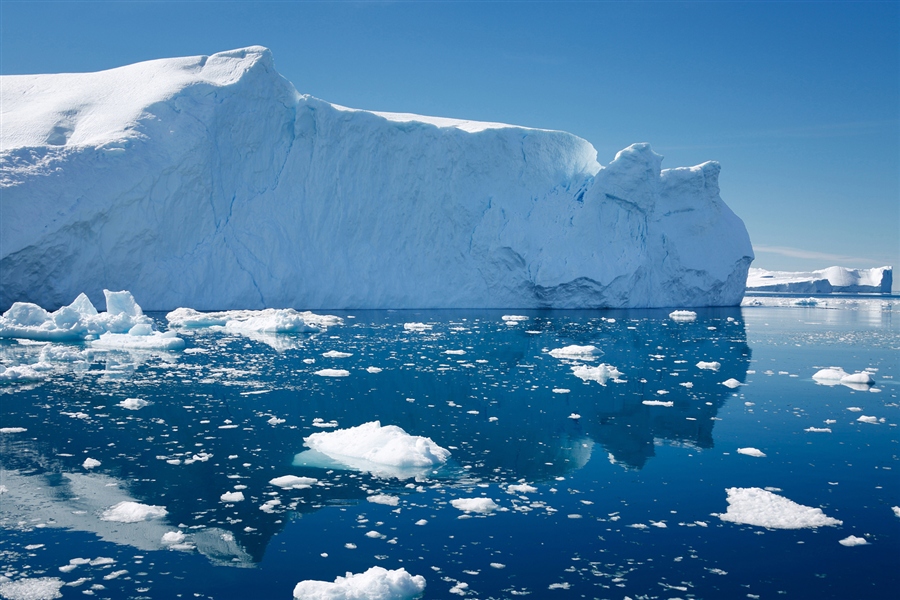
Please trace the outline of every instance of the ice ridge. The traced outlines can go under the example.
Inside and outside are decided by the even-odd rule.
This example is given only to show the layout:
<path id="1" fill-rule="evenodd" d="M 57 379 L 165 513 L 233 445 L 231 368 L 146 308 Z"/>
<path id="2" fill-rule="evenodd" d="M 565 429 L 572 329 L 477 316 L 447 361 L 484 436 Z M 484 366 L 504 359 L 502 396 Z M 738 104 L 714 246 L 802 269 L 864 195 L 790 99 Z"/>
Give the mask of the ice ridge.
<path id="1" fill-rule="evenodd" d="M 170 310 L 183 305 L 202 310 L 283 308 L 628 307 L 738 305 L 753 255 L 746 227 L 719 197 L 718 163 L 666 170 L 648 144 L 632 144 L 602 168 L 590 143 L 569 133 L 454 119 L 348 109 L 302 94 L 276 72 L 270 51 L 257 46 L 207 56 L 154 60 L 96 73 L 8 76 L 2 78 L 3 137 L 0 146 L 0 273 L 0 311 L 21 300 L 47 307 L 65 306 L 82 291 L 98 303 L 104 288 L 131 290 L 148 310 Z"/>

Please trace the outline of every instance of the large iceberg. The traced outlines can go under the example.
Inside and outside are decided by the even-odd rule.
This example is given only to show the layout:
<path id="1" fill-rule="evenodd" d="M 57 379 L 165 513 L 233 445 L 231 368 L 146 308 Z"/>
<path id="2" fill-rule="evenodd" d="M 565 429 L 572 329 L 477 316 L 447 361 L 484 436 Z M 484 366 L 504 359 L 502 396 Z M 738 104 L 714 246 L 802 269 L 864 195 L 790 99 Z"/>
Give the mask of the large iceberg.
<path id="1" fill-rule="evenodd" d="M 19 300 L 59 307 L 83 290 L 96 302 L 103 288 L 132 290 L 149 310 L 169 310 L 183 305 L 205 310 L 269 308 L 544 307 L 621 307 L 738 305 L 753 255 L 745 225 L 719 198 L 717 163 L 661 171 L 661 158 L 646 144 L 632 144 L 602 168 L 590 143 L 571 134 L 499 124 L 348 109 L 300 93 L 275 71 L 270 51 L 260 46 L 204 56 L 155 60 L 95 73 L 9 76 L 2 77 L 3 136 L 0 145 L 0 272 L 0 310 Z"/>
<path id="2" fill-rule="evenodd" d="M 750 267 L 747 280 L 747 291 L 754 291 L 810 294 L 817 293 L 891 293 L 892 283 L 892 267 L 888 266 L 868 269 L 853 269 L 836 266 L 814 271 L 801 272 L 772 271 Z"/>

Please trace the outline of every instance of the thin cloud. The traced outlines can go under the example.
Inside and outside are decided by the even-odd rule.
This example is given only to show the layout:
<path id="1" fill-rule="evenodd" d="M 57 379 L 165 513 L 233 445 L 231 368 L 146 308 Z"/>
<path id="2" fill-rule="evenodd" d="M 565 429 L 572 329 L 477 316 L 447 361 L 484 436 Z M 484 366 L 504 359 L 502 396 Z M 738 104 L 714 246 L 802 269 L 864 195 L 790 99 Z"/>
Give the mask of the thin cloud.
<path id="1" fill-rule="evenodd" d="M 875 264 L 879 262 L 870 258 L 865 258 L 819 252 L 790 247 L 758 245 L 753 245 L 754 252 L 759 253 L 775 254 L 787 257 L 805 259 L 831 261 L 835 263 L 856 264 L 862 263 L 869 264 Z"/>

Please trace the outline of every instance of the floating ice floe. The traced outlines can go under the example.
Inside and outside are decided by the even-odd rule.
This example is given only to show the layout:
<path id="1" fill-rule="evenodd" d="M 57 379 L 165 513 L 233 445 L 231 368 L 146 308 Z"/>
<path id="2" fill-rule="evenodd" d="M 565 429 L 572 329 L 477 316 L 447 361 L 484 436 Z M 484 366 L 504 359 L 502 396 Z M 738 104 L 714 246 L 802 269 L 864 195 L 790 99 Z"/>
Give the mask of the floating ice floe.
<path id="1" fill-rule="evenodd" d="M 595 346 L 591 345 L 581 346 L 575 345 L 571 345 L 562 348 L 554 349 L 549 351 L 549 354 L 554 357 L 560 359 L 585 360 L 594 360 L 597 349 Z"/>
<path id="2" fill-rule="evenodd" d="M 830 428 L 826 428 L 810 427 L 804 429 L 805 432 L 824 433 L 832 433 L 832 429 Z"/>
<path id="3" fill-rule="evenodd" d="M 605 386 L 607 381 L 611 379 L 615 380 L 623 374 L 615 367 L 604 363 L 594 367 L 583 365 L 577 365 L 572 367 L 573 374 L 584 381 L 595 381 L 601 385 Z"/>
<path id="4" fill-rule="evenodd" d="M 693 311 L 685 310 L 677 310 L 670 313 L 669 316 L 672 320 L 679 322 L 691 322 L 695 321 L 697 317 L 697 313 Z"/>
<path id="5" fill-rule="evenodd" d="M 715 515 L 724 521 L 776 529 L 794 529 L 841 525 L 842 521 L 826 516 L 821 509 L 802 505 L 764 489 L 754 487 L 750 488 L 726 488 L 728 507 L 726 513 Z"/>
<path id="6" fill-rule="evenodd" d="M 138 410 L 147 406 L 151 403 L 143 399 L 135 398 L 128 398 L 123 400 L 116 405 L 120 407 L 129 410 Z"/>
<path id="7" fill-rule="evenodd" d="M 21 427 L 2 427 L 0 430 L 0 434 L 7 434 L 22 433 L 27 431 L 27 428 Z"/>
<path id="8" fill-rule="evenodd" d="M 453 507 L 466 512 L 473 512 L 483 514 L 489 514 L 500 508 L 491 498 L 478 497 L 480 498 L 462 498 L 450 500 L 450 503 Z"/>
<path id="9" fill-rule="evenodd" d="M 377 566 L 359 574 L 347 572 L 345 576 L 339 576 L 332 582 L 312 580 L 301 581 L 294 587 L 293 594 L 294 600 L 411 600 L 421 595 L 426 587 L 426 579 L 420 575 L 412 576 L 404 568 L 390 570 Z"/>
<path id="10" fill-rule="evenodd" d="M 870 416 L 862 415 L 856 420 L 859 422 L 873 424 L 879 424 L 879 419 L 874 416 Z"/>
<path id="11" fill-rule="evenodd" d="M 375 494 L 367 497 L 367 501 L 372 503 L 385 505 L 390 506 L 397 506 L 399 503 L 400 497 L 384 494 Z"/>
<path id="12" fill-rule="evenodd" d="M 404 330 L 408 331 L 423 332 L 432 329 L 432 325 L 416 322 L 403 323 Z"/>
<path id="13" fill-rule="evenodd" d="M 0 597 L 10 600 L 52 600 L 63 597 L 60 591 L 65 583 L 62 579 L 54 577 L 40 577 L 38 578 L 24 578 L 0 583 Z"/>
<path id="14" fill-rule="evenodd" d="M 314 484 L 318 482 L 318 480 L 314 478 L 289 475 L 283 476 L 271 479 L 268 483 L 284 489 L 308 489 Z"/>
<path id="15" fill-rule="evenodd" d="M 95 338 L 90 344 L 94 347 L 107 349 L 112 348 L 166 350 L 184 349 L 184 341 L 171 332 L 162 333 L 155 331 L 152 319 L 144 315 L 140 307 L 128 291 L 115 292 L 104 290 L 107 312 L 99 313 L 85 294 L 81 294 L 70 304 L 51 313 L 32 303 L 15 302 L 0 318 L 0 337 L 50 341 L 78 341 Z"/>
<path id="16" fill-rule="evenodd" d="M 321 355 L 326 358 L 347 358 L 352 356 L 354 354 L 332 350 L 324 353 Z"/>
<path id="17" fill-rule="evenodd" d="M 214 327 L 223 327 L 228 331 L 241 334 L 249 332 L 266 333 L 305 333 L 318 332 L 331 326 L 340 325 L 343 321 L 338 317 L 331 315 L 320 315 L 307 311 L 301 312 L 291 309 L 236 310 L 212 312 L 202 312 L 189 308 L 181 307 L 170 312 L 165 316 L 170 326 L 190 329 Z"/>
<path id="18" fill-rule="evenodd" d="M 322 369 L 314 372 L 315 375 L 325 377 L 346 377 L 350 375 L 349 371 L 341 369 Z"/>
<path id="19" fill-rule="evenodd" d="M 101 465 L 100 461 L 96 459 L 87 457 L 82 464 L 82 467 L 89 470 L 97 467 Z"/>
<path id="20" fill-rule="evenodd" d="M 500 318 L 509 326 L 513 326 L 521 322 L 529 320 L 529 317 L 525 316 L 517 315 L 504 315 Z"/>
<path id="21" fill-rule="evenodd" d="M 522 494 L 535 493 L 538 491 L 536 487 L 526 484 L 513 484 L 506 487 L 507 493 L 516 494 Z"/>
<path id="22" fill-rule="evenodd" d="M 699 361 L 696 365 L 698 369 L 706 370 L 710 370 L 717 371 L 721 366 L 720 362 L 714 361 Z"/>
<path id="23" fill-rule="evenodd" d="M 738 448 L 737 453 L 759 458 L 766 457 L 766 454 L 756 448 L 750 447 L 743 448 Z"/>
<path id="24" fill-rule="evenodd" d="M 581 417 L 581 415 L 577 413 L 572 413 L 567 417 L 570 419 L 575 420 L 579 420 Z"/>
<path id="25" fill-rule="evenodd" d="M 346 467 L 379 475 L 402 478 L 414 476 L 423 470 L 445 463 L 450 455 L 450 451 L 440 446 L 429 438 L 407 434 L 402 428 L 392 425 L 382 426 L 378 420 L 350 428 L 312 434 L 304 439 L 305 444 L 312 450 L 296 455 L 294 464 L 313 466 L 325 466 L 319 459 L 323 456 Z"/>
<path id="26" fill-rule="evenodd" d="M 896 517 L 900 518 L 900 506 L 893 506 L 891 508 L 893 512 Z"/>
<path id="27" fill-rule="evenodd" d="M 672 401 L 647 400 L 642 400 L 642 404 L 649 406 L 670 407 L 674 407 L 674 402 Z"/>
<path id="28" fill-rule="evenodd" d="M 852 389 L 859 391 L 868 391 L 870 386 L 874 385 L 875 380 L 871 373 L 865 371 L 852 374 L 849 374 L 840 367 L 830 367 L 816 372 L 812 377 L 817 384 L 829 386 L 843 385 Z"/>
<path id="29" fill-rule="evenodd" d="M 371 366 L 366 368 L 366 371 L 371 374 L 375 374 L 380 373 L 384 370 L 383 369 L 378 367 Z"/>
<path id="30" fill-rule="evenodd" d="M 844 546 L 850 547 L 862 545 L 867 545 L 869 542 L 865 538 L 852 535 L 848 536 L 848 537 L 841 539 L 838 543 Z"/>
<path id="31" fill-rule="evenodd" d="M 123 501 L 111 507 L 103 512 L 100 519 L 104 521 L 109 521 L 127 523 L 135 523 L 165 516 L 168 513 L 164 506 L 149 505 L 131 501 Z"/>
<path id="32" fill-rule="evenodd" d="M 243 493 L 240 491 L 236 491 L 234 492 L 229 492 L 223 493 L 220 497 L 220 501 L 227 503 L 233 503 L 243 501 L 245 500 Z"/>
<path id="33" fill-rule="evenodd" d="M 46 378 L 46 372 L 43 368 L 43 364 L 40 363 L 32 365 L 19 365 L 6 367 L 0 364 L 0 381 L 38 381 Z"/>
<path id="34" fill-rule="evenodd" d="M 570 393 L 570 389 L 564 388 L 553 388 L 551 393 L 560 394 L 566 394 Z"/>
<path id="35" fill-rule="evenodd" d="M 742 385 L 738 380 L 733 378 L 729 378 L 729 379 L 721 383 L 724 385 L 729 388 L 734 389 Z"/>
<path id="36" fill-rule="evenodd" d="M 185 534 L 179 530 L 180 531 L 170 531 L 165 533 L 161 538 L 161 542 L 166 545 L 179 544 L 183 543 L 185 540 Z"/>

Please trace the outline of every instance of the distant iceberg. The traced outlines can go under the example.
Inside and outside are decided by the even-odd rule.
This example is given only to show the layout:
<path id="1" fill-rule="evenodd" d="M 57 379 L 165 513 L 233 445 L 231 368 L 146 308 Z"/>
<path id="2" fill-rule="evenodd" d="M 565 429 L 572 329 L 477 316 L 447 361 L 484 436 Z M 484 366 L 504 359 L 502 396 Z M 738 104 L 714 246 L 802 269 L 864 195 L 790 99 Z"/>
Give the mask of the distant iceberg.
<path id="1" fill-rule="evenodd" d="M 149 310 L 171 310 L 182 305 L 204 310 L 284 308 L 488 308 L 687 307 L 740 304 L 753 251 L 744 224 L 719 197 L 719 164 L 661 170 L 661 159 L 647 144 L 635 144 L 619 152 L 607 167 L 600 166 L 594 146 L 570 133 L 464 120 L 349 109 L 302 94 L 276 72 L 270 51 L 257 46 L 210 55 L 156 60 L 95 73 L 2 76 L 3 136 L 0 145 L 0 182 L 3 198 L 0 232 L 0 311 L 20 300 L 57 308 L 82 291 L 97 302 L 104 287 L 132 290 Z"/>
<path id="2" fill-rule="evenodd" d="M 852 269 L 836 266 L 824 269 L 806 272 L 769 271 L 764 269 L 750 268 L 747 281 L 747 290 L 759 292 L 775 292 L 809 294 L 816 293 L 822 294 L 835 292 L 844 293 L 891 293 L 892 283 L 892 267 L 888 266 L 868 269 Z"/>

